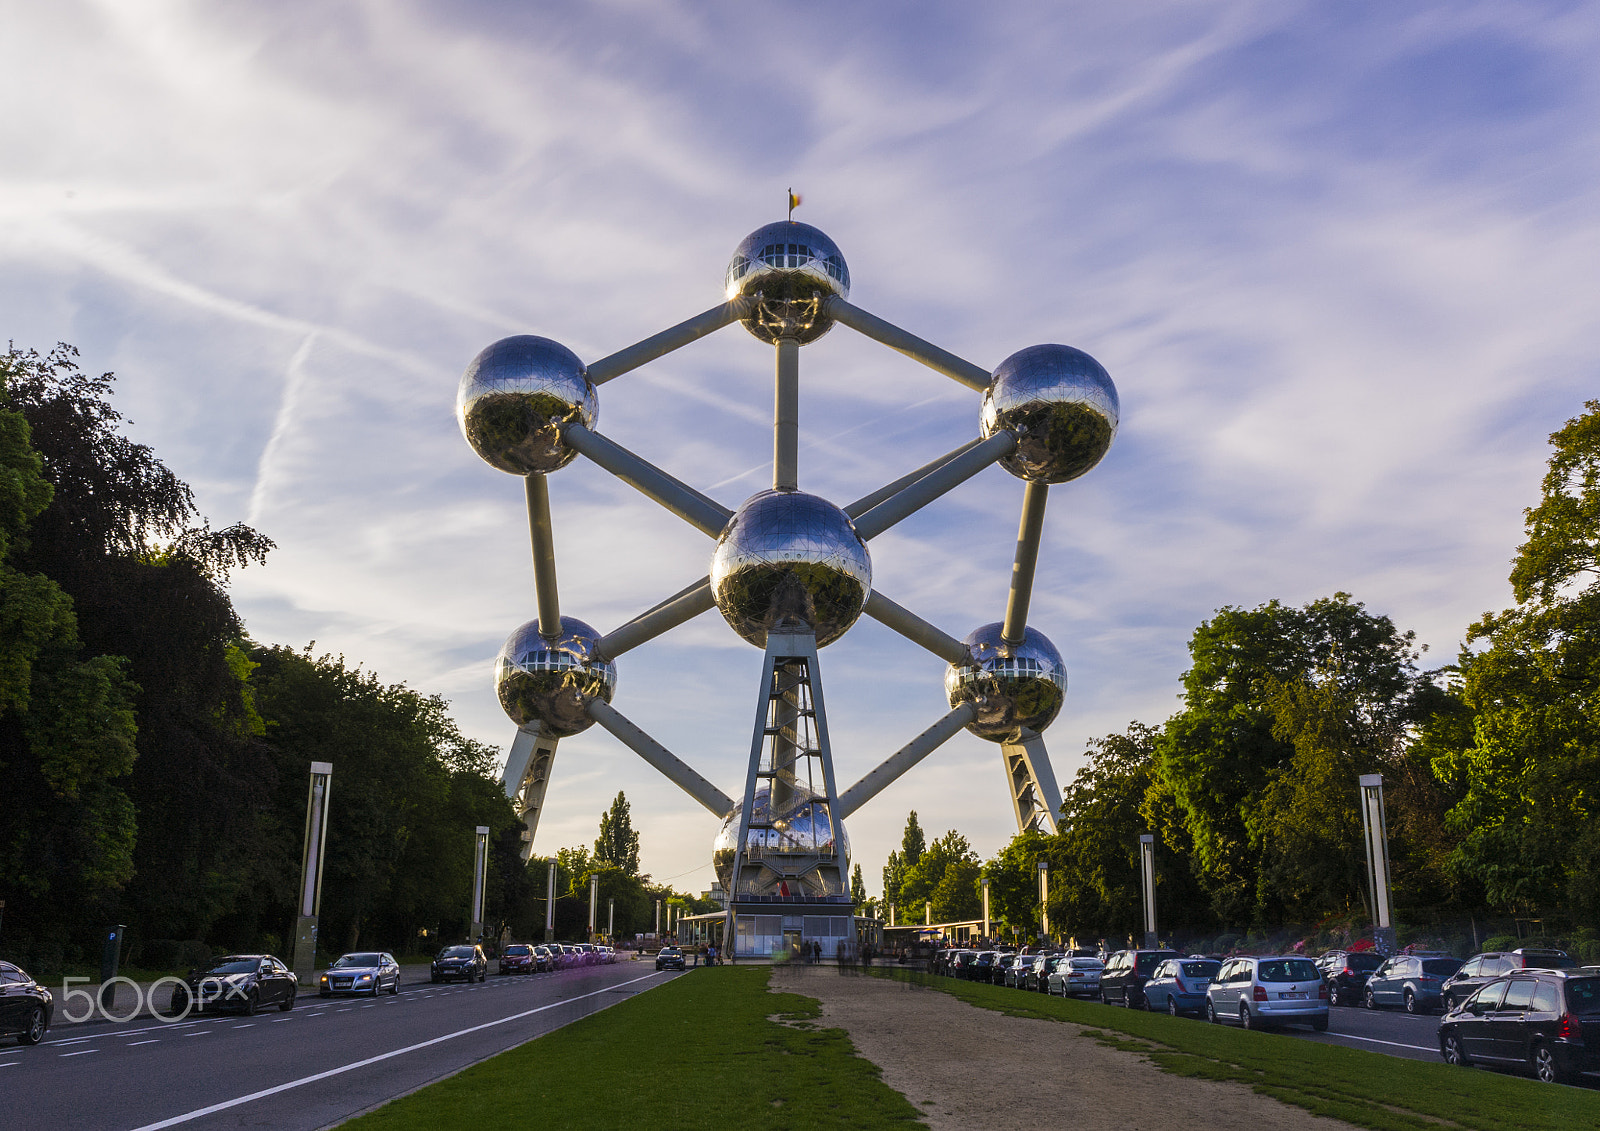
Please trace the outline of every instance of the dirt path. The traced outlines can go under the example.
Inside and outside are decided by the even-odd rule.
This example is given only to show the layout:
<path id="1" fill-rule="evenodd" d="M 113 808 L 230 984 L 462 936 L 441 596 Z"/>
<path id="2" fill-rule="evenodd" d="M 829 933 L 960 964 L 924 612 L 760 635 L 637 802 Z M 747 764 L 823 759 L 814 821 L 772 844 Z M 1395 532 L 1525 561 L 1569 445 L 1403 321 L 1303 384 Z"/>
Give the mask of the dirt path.
<path id="1" fill-rule="evenodd" d="M 875 977 L 843 975 L 828 966 L 774 966 L 771 987 L 820 1000 L 824 1024 L 846 1030 L 860 1054 L 881 1068 L 884 1081 L 916 1105 L 933 1131 L 1038 1131 L 1042 1128 L 1070 1127 L 1075 1131 L 1181 1131 L 1192 1128 L 1250 1131 L 1342 1131 L 1350 1126 L 1259 1095 L 1240 1084 L 1182 1078 L 1164 1073 L 1137 1054 L 1103 1046 L 1070 1023 L 1013 1017 L 969 1005 L 943 992 Z"/>

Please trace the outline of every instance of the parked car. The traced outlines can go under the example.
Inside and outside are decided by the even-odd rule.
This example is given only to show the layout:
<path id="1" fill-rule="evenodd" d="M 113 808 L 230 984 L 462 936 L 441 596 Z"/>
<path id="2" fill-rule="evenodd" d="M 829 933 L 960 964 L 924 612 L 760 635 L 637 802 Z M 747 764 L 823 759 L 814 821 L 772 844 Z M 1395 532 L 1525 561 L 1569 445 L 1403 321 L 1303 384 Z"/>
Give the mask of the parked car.
<path id="1" fill-rule="evenodd" d="M 1004 984 L 1009 987 L 1026 989 L 1032 970 L 1032 964 L 1037 956 L 1030 954 L 1020 954 L 1015 957 L 1015 961 L 1005 970 Z"/>
<path id="2" fill-rule="evenodd" d="M 53 1019 L 54 1000 L 50 991 L 36 982 L 19 967 L 7 962 L 0 962 L 0 1035 L 15 1034 L 19 1043 L 25 1045 L 36 1045 L 42 1040 Z"/>
<path id="3" fill-rule="evenodd" d="M 1238 957 L 1225 961 L 1207 989 L 1207 1017 L 1214 1023 L 1237 1020 L 1246 1029 L 1284 1022 L 1304 1022 L 1320 1033 L 1328 1028 L 1329 991 L 1320 971 L 1310 959 L 1296 956 Z"/>
<path id="4" fill-rule="evenodd" d="M 1129 1008 L 1139 1007 L 1143 1002 L 1143 987 L 1159 964 L 1167 959 L 1180 957 L 1174 950 L 1145 950 L 1131 949 L 1115 952 L 1107 961 L 1100 980 L 1100 998 L 1107 1003 L 1117 1002 Z"/>
<path id="5" fill-rule="evenodd" d="M 665 969 L 686 970 L 686 964 L 684 952 L 678 946 L 665 946 L 657 953 L 655 961 L 655 969 L 659 971 Z"/>
<path id="6" fill-rule="evenodd" d="M 270 955 L 228 955 L 214 959 L 206 966 L 191 972 L 181 985 L 174 988 L 169 1008 L 172 1014 L 196 1013 L 233 1009 L 250 1016 L 263 1006 L 277 1005 L 282 1012 L 294 1008 L 298 985 L 295 975 L 282 963 Z"/>
<path id="7" fill-rule="evenodd" d="M 1536 948 L 1520 948 L 1512 951 L 1479 953 L 1468 959 L 1458 971 L 1447 980 L 1441 988 L 1442 1007 L 1448 1010 L 1463 1002 L 1484 985 L 1519 970 L 1536 968 L 1555 969 L 1569 969 L 1578 965 L 1565 951 Z"/>
<path id="8" fill-rule="evenodd" d="M 444 948 L 431 964 L 430 981 L 436 984 L 460 978 L 468 983 L 485 981 L 488 973 L 488 960 L 481 947 L 474 945 L 457 945 Z"/>
<path id="9" fill-rule="evenodd" d="M 1047 975 L 1045 992 L 1062 996 L 1088 997 L 1098 996 L 1103 966 L 1099 959 L 1090 957 L 1076 957 L 1068 954 L 1061 957 Z"/>
<path id="10" fill-rule="evenodd" d="M 991 983 L 1004 986 L 1013 984 L 1010 978 L 1013 968 L 1019 960 L 1019 956 L 1013 953 L 1006 953 L 999 956 L 991 971 Z"/>
<path id="11" fill-rule="evenodd" d="M 1443 982 L 1463 967 L 1460 960 L 1444 956 L 1398 955 L 1386 960 L 1370 977 L 1364 990 L 1363 999 L 1368 1010 L 1390 1006 L 1403 1006 L 1408 1013 L 1430 1011 L 1441 1006 Z"/>
<path id="12" fill-rule="evenodd" d="M 1164 1011 L 1175 1017 L 1184 1014 L 1204 1014 L 1207 1000 L 1206 991 L 1222 964 L 1211 958 L 1168 958 L 1156 966 L 1142 991 L 1145 1009 L 1155 1011 Z"/>
<path id="13" fill-rule="evenodd" d="M 1582 1072 L 1600 1070 L 1600 971 L 1591 968 L 1566 970 L 1531 969 L 1485 984 L 1443 1018 L 1437 1031 L 1441 1056 L 1449 1063 L 1465 1066 L 1477 1062 L 1527 1066 L 1541 1081 L 1568 1082 Z"/>
<path id="14" fill-rule="evenodd" d="M 543 945 L 538 945 L 533 948 L 535 972 L 549 972 L 555 968 L 555 959 L 550 947 Z"/>
<path id="15" fill-rule="evenodd" d="M 392 955 L 384 952 L 358 952 L 341 956 L 321 975 L 319 983 L 319 996 L 326 998 L 336 993 L 356 993 L 377 996 L 387 987 L 390 994 L 397 994 L 400 975 L 399 966 Z"/>
<path id="16" fill-rule="evenodd" d="M 963 972 L 968 981 L 991 982 L 994 966 L 1000 956 L 996 951 L 986 951 L 977 953 L 972 962 Z"/>
<path id="17" fill-rule="evenodd" d="M 533 974 L 538 968 L 534 948 L 528 944 L 510 943 L 502 950 L 498 962 L 498 973 L 502 975 L 513 974 Z"/>
<path id="18" fill-rule="evenodd" d="M 1331 1004 L 1337 1004 L 1361 1001 L 1368 977 L 1384 963 L 1384 957 L 1375 951 L 1357 951 L 1335 950 L 1322 955 L 1317 961 L 1329 988 Z"/>
<path id="19" fill-rule="evenodd" d="M 945 973 L 955 978 L 962 979 L 966 978 L 971 965 L 975 962 L 977 956 L 975 952 L 968 950 L 958 950 L 950 953 L 945 962 Z"/>

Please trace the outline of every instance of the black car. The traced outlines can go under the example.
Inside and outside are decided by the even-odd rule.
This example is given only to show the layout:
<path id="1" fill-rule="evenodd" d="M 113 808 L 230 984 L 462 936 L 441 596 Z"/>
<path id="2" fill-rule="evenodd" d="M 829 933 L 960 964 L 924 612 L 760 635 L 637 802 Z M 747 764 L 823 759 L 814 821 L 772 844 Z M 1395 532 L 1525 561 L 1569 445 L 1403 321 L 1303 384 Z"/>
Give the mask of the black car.
<path id="1" fill-rule="evenodd" d="M 1571 1080 L 1580 1072 L 1600 1070 L 1600 970 L 1592 968 L 1568 970 L 1531 969 L 1489 982 L 1444 1016 L 1437 1033 L 1441 1055 L 1450 1064 L 1469 1065 L 1475 1062 L 1527 1066 L 1539 1079 L 1550 1083 Z"/>
<path id="2" fill-rule="evenodd" d="M 436 984 L 460 978 L 468 983 L 485 981 L 488 973 L 488 960 L 481 947 L 473 945 L 457 945 L 448 947 L 441 951 L 431 964 L 430 981 Z"/>
<path id="3" fill-rule="evenodd" d="M 269 955 L 227 955 L 213 960 L 206 966 L 190 972 L 181 985 L 174 988 L 169 1008 L 171 1015 L 228 1010 L 235 1010 L 251 1016 L 260 1008 L 275 1005 L 283 1012 L 294 1008 L 298 987 L 297 978 L 282 962 Z"/>
<path id="4" fill-rule="evenodd" d="M 1006 953 L 999 956 L 991 971 L 991 983 L 999 985 L 1012 985 L 1012 969 L 1020 959 L 1016 954 Z"/>
<path id="5" fill-rule="evenodd" d="M 41 1041 L 53 1018 L 53 997 L 48 989 L 37 983 L 25 972 L 13 964 L 0 961 L 0 1035 L 15 1034 L 20 1044 L 35 1045 Z"/>
<path id="6" fill-rule="evenodd" d="M 1137 1008 L 1143 1005 L 1143 986 L 1150 978 L 1156 966 L 1166 959 L 1182 957 L 1172 950 L 1134 950 L 1117 951 L 1108 958 L 1100 979 L 1100 1000 L 1107 1003 L 1116 1002 L 1130 1008 Z"/>
<path id="7" fill-rule="evenodd" d="M 1330 1003 L 1335 1005 L 1362 1001 L 1365 987 L 1369 978 L 1384 962 L 1383 956 L 1374 951 L 1340 951 L 1328 952 L 1317 959 L 1317 964 L 1322 971 L 1329 990 Z"/>
<path id="8" fill-rule="evenodd" d="M 972 964 L 976 961 L 977 953 L 969 950 L 959 950 L 951 953 L 946 960 L 944 971 L 947 975 L 960 979 L 967 978 Z"/>
<path id="9" fill-rule="evenodd" d="M 992 979 L 994 966 L 999 957 L 998 953 L 993 951 L 985 951 L 977 954 L 970 965 L 963 972 L 965 977 L 969 980 L 990 983 Z"/>
<path id="10" fill-rule="evenodd" d="M 1481 987 L 1499 978 L 1524 969 L 1567 969 L 1577 965 L 1574 959 L 1564 951 L 1538 948 L 1520 948 L 1512 951 L 1479 953 L 1469 958 L 1456 973 L 1447 979 L 1441 987 L 1441 999 L 1443 1008 L 1448 1011 L 1465 1000 Z"/>
<path id="11" fill-rule="evenodd" d="M 662 948 L 656 956 L 655 967 L 657 971 L 668 969 L 684 970 L 686 965 L 684 952 L 678 946 L 668 946 Z"/>
<path id="12" fill-rule="evenodd" d="M 1061 954 L 1041 954 L 1033 956 L 1025 981 L 1019 983 L 1021 988 L 1043 993 L 1048 993 L 1048 977 L 1065 957 Z"/>

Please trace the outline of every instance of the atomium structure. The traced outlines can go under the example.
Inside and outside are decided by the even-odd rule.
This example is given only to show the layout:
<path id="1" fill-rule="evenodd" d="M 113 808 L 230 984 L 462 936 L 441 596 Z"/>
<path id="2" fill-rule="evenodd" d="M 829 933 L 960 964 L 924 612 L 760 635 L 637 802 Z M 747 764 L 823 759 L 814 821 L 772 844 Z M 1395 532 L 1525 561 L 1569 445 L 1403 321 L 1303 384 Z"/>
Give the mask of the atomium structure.
<path id="1" fill-rule="evenodd" d="M 1106 454 L 1118 427 L 1118 396 L 1106 370 L 1080 349 L 1050 344 L 1021 348 L 990 373 L 849 303 L 850 273 L 838 246 L 818 229 L 791 219 L 763 226 L 740 242 L 727 268 L 725 301 L 701 314 L 588 365 L 553 340 L 525 334 L 496 341 L 473 359 L 460 384 L 456 411 L 464 437 L 486 463 L 525 480 L 538 616 L 511 633 L 497 659 L 495 681 L 500 703 L 518 728 L 502 779 L 525 824 L 524 857 L 529 857 L 558 742 L 598 723 L 723 821 L 712 859 L 728 903 L 725 939 L 733 954 L 766 953 L 787 924 L 805 916 L 808 936 L 837 936 L 853 947 L 853 930 L 825 926 L 849 922 L 849 848 L 842 821 L 963 728 L 999 746 L 1019 830 L 1056 831 L 1059 792 L 1041 735 L 1061 710 L 1068 685 L 1057 647 L 1027 621 L 1049 487 L 1084 475 Z M 837 324 L 844 325 L 982 394 L 975 439 L 844 507 L 798 488 L 799 352 Z M 775 351 L 773 484 L 731 510 L 600 434 L 597 387 L 736 321 Z M 581 454 L 715 540 L 706 576 L 604 634 L 560 611 L 547 479 Z M 619 657 L 714 606 L 737 635 L 765 652 L 746 776 L 738 801 L 729 797 L 613 707 Z M 871 540 L 996 462 L 1023 483 L 1020 527 L 1005 615 L 958 640 L 872 588 Z M 847 789 L 836 785 L 817 651 L 843 636 L 864 612 L 943 660 L 949 712 Z"/>

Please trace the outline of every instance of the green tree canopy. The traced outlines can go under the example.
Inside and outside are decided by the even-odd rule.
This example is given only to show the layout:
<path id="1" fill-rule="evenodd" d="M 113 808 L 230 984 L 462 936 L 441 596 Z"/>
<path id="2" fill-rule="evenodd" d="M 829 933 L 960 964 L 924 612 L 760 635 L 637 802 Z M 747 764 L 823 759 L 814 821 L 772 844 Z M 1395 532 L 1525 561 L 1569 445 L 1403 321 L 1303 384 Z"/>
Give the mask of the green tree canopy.
<path id="1" fill-rule="evenodd" d="M 624 793 L 619 791 L 608 811 L 601 815 L 598 836 L 594 846 L 594 859 L 597 864 L 619 867 L 626 875 L 637 877 L 639 873 L 639 835 L 632 826 L 630 807 Z"/>

